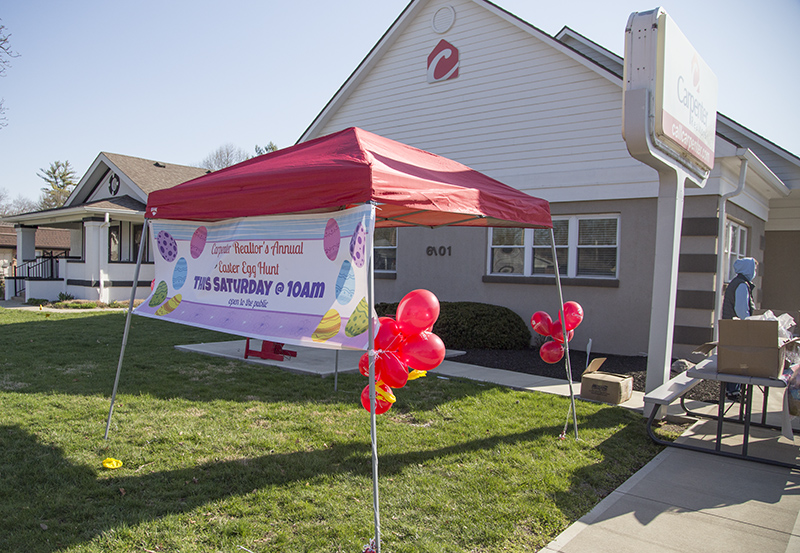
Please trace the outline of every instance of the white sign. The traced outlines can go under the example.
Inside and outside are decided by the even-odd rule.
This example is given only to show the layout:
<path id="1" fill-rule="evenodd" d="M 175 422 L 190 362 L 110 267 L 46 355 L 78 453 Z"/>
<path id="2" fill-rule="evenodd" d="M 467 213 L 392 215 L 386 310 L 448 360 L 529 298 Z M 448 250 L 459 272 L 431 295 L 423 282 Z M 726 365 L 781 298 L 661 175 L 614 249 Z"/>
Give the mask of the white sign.
<path id="1" fill-rule="evenodd" d="M 655 134 L 657 139 L 665 141 L 692 157 L 694 161 L 709 171 L 714 165 L 718 83 L 716 76 L 699 55 L 668 14 L 662 12 L 658 18 L 658 36 L 657 67 L 655 89 Z"/>

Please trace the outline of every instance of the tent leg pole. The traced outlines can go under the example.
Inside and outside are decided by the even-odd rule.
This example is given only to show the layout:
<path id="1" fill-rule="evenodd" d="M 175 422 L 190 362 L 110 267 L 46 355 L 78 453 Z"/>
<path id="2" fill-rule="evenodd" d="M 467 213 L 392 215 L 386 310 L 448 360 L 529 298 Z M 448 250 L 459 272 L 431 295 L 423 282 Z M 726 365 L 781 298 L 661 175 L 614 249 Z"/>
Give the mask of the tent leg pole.
<path id="1" fill-rule="evenodd" d="M 367 294 L 368 298 L 368 333 L 370 412 L 371 445 L 372 457 L 373 485 L 373 501 L 375 534 L 374 539 L 375 553 L 381 552 L 378 476 L 377 437 L 376 422 L 376 391 L 374 342 L 375 332 L 373 316 L 374 308 L 374 265 L 373 261 L 374 253 L 372 233 L 368 235 L 369 242 L 367 246 L 370 253 L 369 262 Z M 373 205 L 372 212 L 374 221 L 375 206 Z"/>
<path id="2" fill-rule="evenodd" d="M 558 318 L 561 322 L 564 336 L 565 356 L 565 363 L 570 394 L 570 409 L 572 413 L 574 432 L 576 441 L 578 438 L 577 416 L 575 406 L 575 400 L 571 370 L 568 334 L 565 326 L 565 322 L 563 314 L 563 308 L 564 302 L 560 277 L 555 241 L 554 232 L 552 228 L 550 230 L 551 244 L 551 248 L 554 266 L 557 290 L 559 299 Z"/>
<path id="3" fill-rule="evenodd" d="M 338 383 L 339 361 L 339 350 L 335 350 L 335 362 L 334 385 L 334 392 L 338 392 Z"/>
<path id="4" fill-rule="evenodd" d="M 148 221 L 145 220 L 140 241 L 140 245 L 133 280 L 129 305 L 125 325 L 122 344 L 113 389 L 105 432 L 104 439 L 108 440 L 108 436 L 121 372 L 130 326 L 133 307 L 139 275 L 147 238 Z"/>

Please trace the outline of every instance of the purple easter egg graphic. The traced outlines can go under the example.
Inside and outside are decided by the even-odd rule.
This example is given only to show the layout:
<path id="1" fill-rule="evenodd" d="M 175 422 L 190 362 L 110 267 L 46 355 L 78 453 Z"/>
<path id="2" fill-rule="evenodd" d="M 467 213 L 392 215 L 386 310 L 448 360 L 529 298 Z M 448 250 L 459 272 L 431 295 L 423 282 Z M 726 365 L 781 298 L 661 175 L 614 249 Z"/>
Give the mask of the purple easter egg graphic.
<path id="1" fill-rule="evenodd" d="M 158 248 L 162 256 L 167 262 L 171 262 L 175 260 L 177 256 L 177 244 L 174 238 L 166 231 L 160 231 L 157 236 L 157 242 Z"/>
<path id="2" fill-rule="evenodd" d="M 326 255 L 331 261 L 335 261 L 336 257 L 337 257 L 340 244 L 341 236 L 339 225 L 335 219 L 331 218 L 326 225 L 323 243 L 324 250 Z"/>
<path id="3" fill-rule="evenodd" d="M 192 258 L 198 259 L 202 253 L 206 244 L 207 236 L 207 228 L 203 226 L 196 228 L 190 242 L 190 251 Z"/>
<path id="4" fill-rule="evenodd" d="M 350 244 L 350 254 L 356 267 L 362 268 L 365 262 L 366 238 L 366 230 L 363 224 L 359 222 L 351 239 Z"/>

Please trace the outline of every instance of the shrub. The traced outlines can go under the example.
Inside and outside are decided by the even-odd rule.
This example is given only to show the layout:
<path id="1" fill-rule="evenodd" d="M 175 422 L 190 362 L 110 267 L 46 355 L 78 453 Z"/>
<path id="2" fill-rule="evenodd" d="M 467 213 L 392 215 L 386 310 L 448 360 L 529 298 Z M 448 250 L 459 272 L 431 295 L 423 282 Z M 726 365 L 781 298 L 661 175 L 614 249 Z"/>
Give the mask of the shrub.
<path id="1" fill-rule="evenodd" d="M 127 309 L 129 306 L 129 300 L 113 301 L 107 307 L 114 308 L 123 308 Z M 135 308 L 146 300 L 140 299 L 136 299 L 133 304 Z"/>
<path id="2" fill-rule="evenodd" d="M 58 296 L 58 301 L 62 302 L 65 301 L 73 300 L 74 296 L 70 294 L 62 292 L 60 292 Z"/>
<path id="3" fill-rule="evenodd" d="M 92 309 L 100 307 L 105 307 L 105 304 L 98 302 L 87 300 L 69 300 L 67 301 L 60 301 L 53 304 L 52 307 L 62 309 Z"/>
<path id="4" fill-rule="evenodd" d="M 531 333 L 525 321 L 510 309 L 505 307 L 473 302 L 440 302 L 440 315 L 433 329 L 449 349 L 524 349 L 530 347 Z M 378 303 L 375 310 L 379 316 L 395 316 L 398 303 Z"/>
<path id="5" fill-rule="evenodd" d="M 46 299 L 34 298 L 30 298 L 25 302 L 29 305 L 37 306 L 46 305 L 50 302 Z"/>

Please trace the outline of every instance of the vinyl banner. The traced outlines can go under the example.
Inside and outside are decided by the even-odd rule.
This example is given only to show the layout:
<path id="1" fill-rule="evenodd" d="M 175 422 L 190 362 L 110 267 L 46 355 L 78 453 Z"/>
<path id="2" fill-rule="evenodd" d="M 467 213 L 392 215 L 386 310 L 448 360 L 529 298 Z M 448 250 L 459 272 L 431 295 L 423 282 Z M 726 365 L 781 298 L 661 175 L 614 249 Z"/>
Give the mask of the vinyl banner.
<path id="1" fill-rule="evenodd" d="M 159 220 L 151 220 L 151 243 L 154 253 L 156 274 L 151 295 L 135 310 L 136 314 L 247 337 L 289 344 L 334 349 L 366 349 L 368 342 L 368 312 L 367 291 L 369 262 L 374 228 L 374 209 L 371 204 L 330 214 L 254 217 L 211 223 Z"/>

